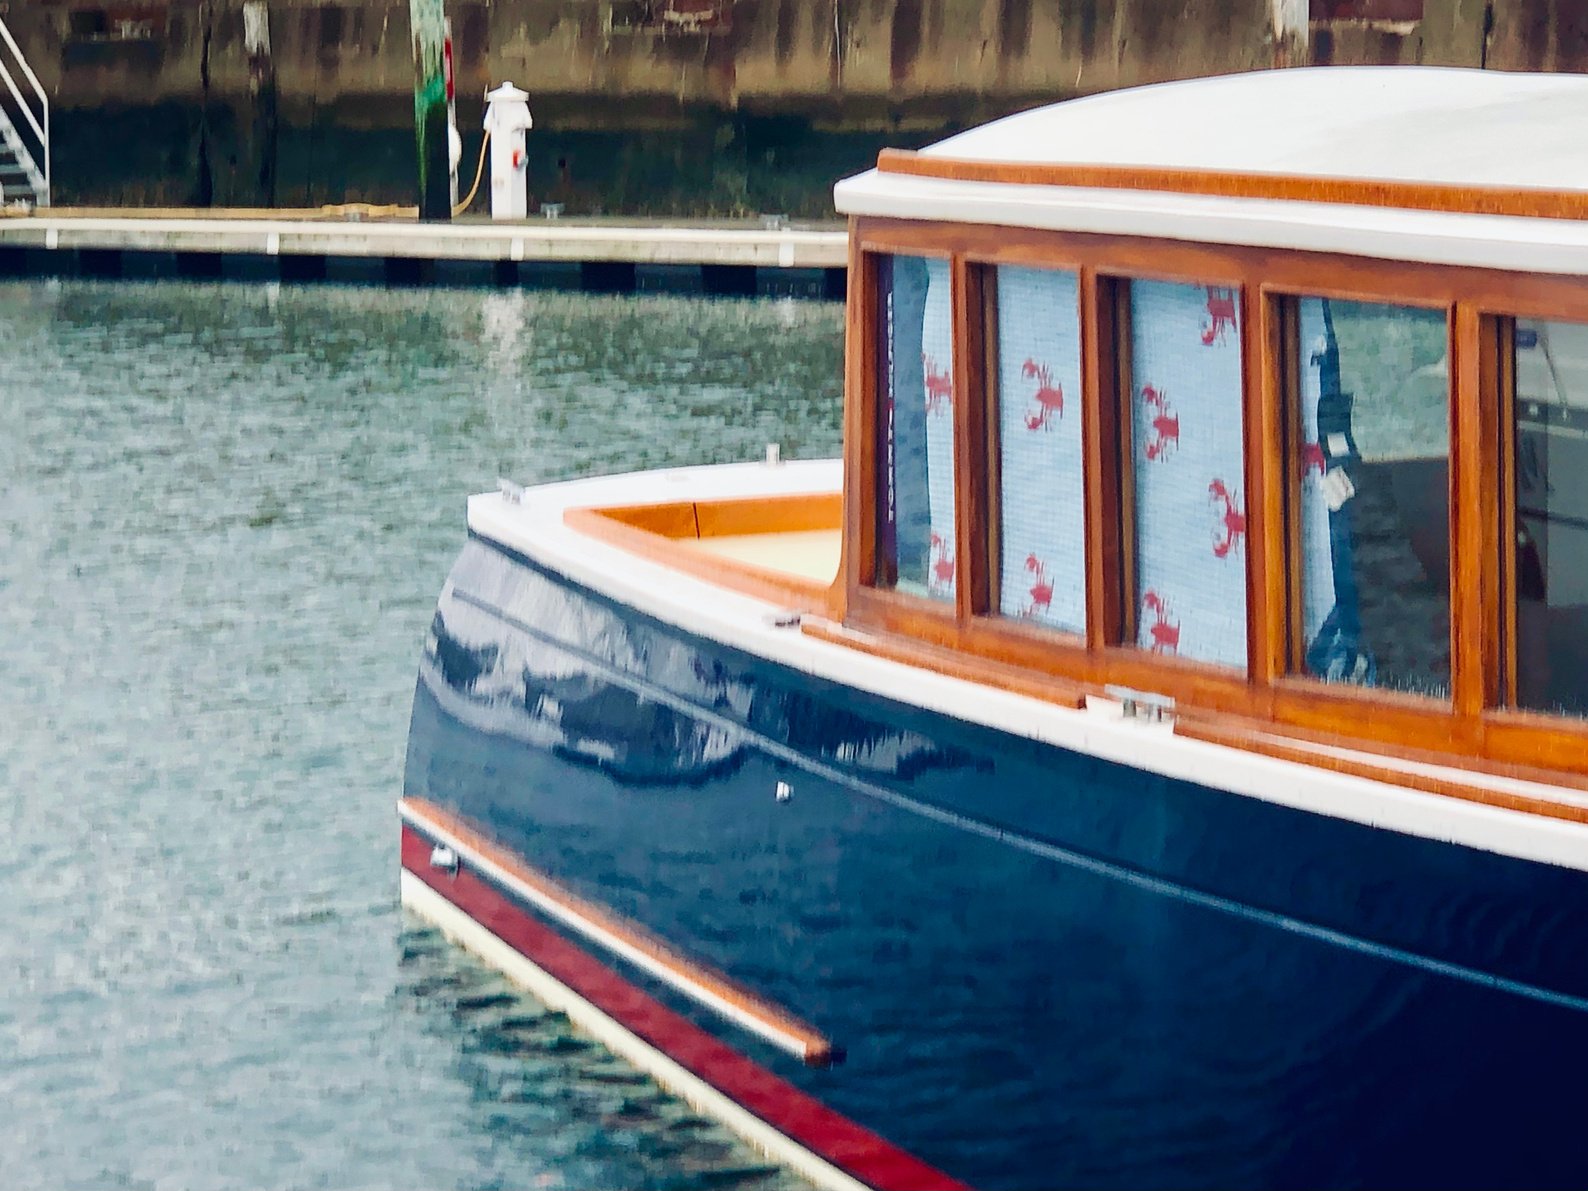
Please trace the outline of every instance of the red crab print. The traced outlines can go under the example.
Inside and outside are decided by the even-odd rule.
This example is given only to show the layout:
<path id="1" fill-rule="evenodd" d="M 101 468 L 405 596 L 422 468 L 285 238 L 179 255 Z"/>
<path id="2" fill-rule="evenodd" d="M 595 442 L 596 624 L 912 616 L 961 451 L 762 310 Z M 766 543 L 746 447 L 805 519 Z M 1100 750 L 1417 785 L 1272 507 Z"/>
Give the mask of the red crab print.
<path id="1" fill-rule="evenodd" d="M 1143 404 L 1154 411 L 1149 423 L 1151 435 L 1145 446 L 1146 457 L 1149 461 L 1162 459 L 1171 446 L 1178 447 L 1180 432 L 1180 421 L 1169 402 L 1166 394 L 1151 385 L 1144 385 L 1141 394 Z"/>
<path id="2" fill-rule="evenodd" d="M 1246 534 L 1247 529 L 1245 512 L 1238 510 L 1238 493 L 1232 493 L 1221 479 L 1213 479 L 1208 488 L 1210 500 L 1217 506 L 1222 501 L 1222 513 L 1219 518 L 1219 525 L 1214 534 L 1213 553 L 1217 558 L 1224 558 L 1240 545 Z"/>
<path id="3" fill-rule="evenodd" d="M 1029 554 L 1025 562 L 1025 569 L 1034 576 L 1034 581 L 1029 590 L 1032 600 L 1022 615 L 1028 618 L 1035 618 L 1039 612 L 1045 613 L 1049 611 L 1054 590 L 1052 582 L 1046 575 L 1044 565 L 1035 554 Z"/>
<path id="4" fill-rule="evenodd" d="M 1208 286 L 1206 308 L 1208 319 L 1202 330 L 1201 343 L 1211 346 L 1215 341 L 1222 343 L 1225 339 L 1227 331 L 1236 328 L 1236 303 L 1234 289 Z"/>
<path id="5" fill-rule="evenodd" d="M 932 553 L 930 586 L 947 590 L 953 587 L 955 575 L 955 561 L 948 542 L 934 531 L 930 536 L 930 544 Z"/>
<path id="6" fill-rule="evenodd" d="M 1180 625 L 1178 621 L 1170 623 L 1168 618 L 1171 611 L 1167 603 L 1156 591 L 1148 589 L 1143 598 L 1144 609 L 1152 615 L 1153 621 L 1148 627 L 1148 632 L 1152 642 L 1151 651 L 1156 653 L 1177 652 L 1180 635 Z"/>
<path id="7" fill-rule="evenodd" d="M 931 356 L 924 354 L 922 358 L 925 376 L 926 412 L 930 415 L 946 412 L 951 406 L 953 398 L 953 384 L 951 374 L 947 371 L 938 372 L 934 361 Z"/>
<path id="8" fill-rule="evenodd" d="M 1049 367 L 1032 359 L 1027 359 L 1022 368 L 1022 376 L 1028 379 L 1036 379 L 1038 387 L 1032 396 L 1035 406 L 1034 411 L 1026 415 L 1025 424 L 1029 430 L 1048 430 L 1054 417 L 1062 419 L 1064 407 L 1062 386 L 1053 384 Z"/>

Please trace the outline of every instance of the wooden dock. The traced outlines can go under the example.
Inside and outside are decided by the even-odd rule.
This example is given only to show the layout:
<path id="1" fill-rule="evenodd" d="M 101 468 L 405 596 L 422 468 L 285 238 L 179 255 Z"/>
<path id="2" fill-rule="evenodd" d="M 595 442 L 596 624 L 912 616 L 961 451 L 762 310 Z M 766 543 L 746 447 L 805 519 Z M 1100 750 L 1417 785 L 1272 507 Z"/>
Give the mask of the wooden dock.
<path id="1" fill-rule="evenodd" d="M 0 218 L 0 275 L 331 281 L 401 285 L 462 285 L 576 288 L 605 292 L 664 291 L 730 295 L 786 294 L 820 298 L 843 298 L 848 239 L 841 225 L 792 223 L 780 217 L 706 221 L 535 218 L 515 223 L 474 218 L 431 224 L 389 209 L 351 206 L 309 211 L 218 212 L 119 210 L 53 210 Z"/>

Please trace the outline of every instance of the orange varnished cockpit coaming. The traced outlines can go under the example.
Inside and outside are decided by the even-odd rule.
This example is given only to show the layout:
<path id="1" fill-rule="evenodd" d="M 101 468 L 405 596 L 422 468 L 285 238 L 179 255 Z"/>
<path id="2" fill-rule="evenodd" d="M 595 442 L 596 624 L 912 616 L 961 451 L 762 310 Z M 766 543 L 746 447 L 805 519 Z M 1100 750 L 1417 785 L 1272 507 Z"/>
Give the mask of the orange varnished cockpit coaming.
<path id="1" fill-rule="evenodd" d="M 833 615 L 841 611 L 840 564 L 831 578 L 822 581 L 796 568 L 769 566 L 697 548 L 702 541 L 765 536 L 774 549 L 778 537 L 831 533 L 835 538 L 841 531 L 844 504 L 840 492 L 571 508 L 564 512 L 564 523 L 571 529 L 687 575 L 792 610 Z"/>

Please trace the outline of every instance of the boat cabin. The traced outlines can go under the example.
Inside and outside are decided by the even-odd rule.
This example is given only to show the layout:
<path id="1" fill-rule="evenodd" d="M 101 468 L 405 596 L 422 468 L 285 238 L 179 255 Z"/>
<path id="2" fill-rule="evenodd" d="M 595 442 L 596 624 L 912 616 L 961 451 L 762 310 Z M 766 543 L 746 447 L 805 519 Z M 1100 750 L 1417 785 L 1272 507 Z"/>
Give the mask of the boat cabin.
<path id="1" fill-rule="evenodd" d="M 1116 685 L 1168 695 L 1182 711 L 1513 762 L 1588 770 L 1588 155 L 1567 149 L 1588 109 L 1588 80 L 1447 70 L 1371 69 L 1275 71 L 1149 88 L 1026 112 L 914 153 L 884 152 L 876 170 L 839 185 L 838 202 L 853 218 L 846 440 L 846 625 L 1045 675 L 1080 692 Z"/>
<path id="2" fill-rule="evenodd" d="M 1413 68 L 1283 70 L 1143 88 L 1026 111 L 915 153 L 884 151 L 875 169 L 838 185 L 836 202 L 852 221 L 841 568 L 829 593 L 807 567 L 743 547 L 757 532 L 805 533 L 801 557 L 830 557 L 838 506 L 759 504 L 713 561 L 738 551 L 754 592 L 816 609 L 805 632 L 1063 703 L 1122 688 L 1174 703 L 1177 730 L 1232 744 L 1286 737 L 1320 747 L 1382 748 L 1477 767 L 1588 775 L 1588 164 L 1578 142 L 1588 111 L 1588 79 Z M 660 513 L 605 513 L 670 538 L 709 537 L 693 505 L 678 527 L 650 525 Z"/>

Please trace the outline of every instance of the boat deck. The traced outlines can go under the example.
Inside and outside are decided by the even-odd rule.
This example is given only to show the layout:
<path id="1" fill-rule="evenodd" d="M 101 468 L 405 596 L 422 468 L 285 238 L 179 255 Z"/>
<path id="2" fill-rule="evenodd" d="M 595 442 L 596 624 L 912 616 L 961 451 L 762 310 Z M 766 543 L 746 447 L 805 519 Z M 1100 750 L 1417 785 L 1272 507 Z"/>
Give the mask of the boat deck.
<path id="1" fill-rule="evenodd" d="M 686 549 L 736 562 L 777 571 L 824 584 L 832 582 L 837 574 L 841 545 L 841 531 L 835 527 L 830 529 L 775 531 L 708 537 L 679 539 L 679 544 Z"/>

